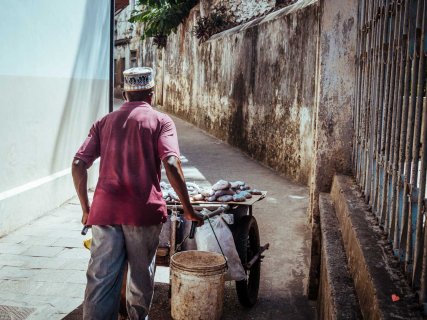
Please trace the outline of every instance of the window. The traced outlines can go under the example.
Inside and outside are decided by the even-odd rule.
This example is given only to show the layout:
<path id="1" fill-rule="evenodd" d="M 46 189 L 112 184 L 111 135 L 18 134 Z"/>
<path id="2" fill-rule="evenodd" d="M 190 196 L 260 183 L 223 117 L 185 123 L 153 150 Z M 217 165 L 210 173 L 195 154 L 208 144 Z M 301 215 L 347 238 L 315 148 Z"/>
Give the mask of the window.
<path id="1" fill-rule="evenodd" d="M 125 58 L 121 58 L 120 61 L 120 85 L 123 89 L 124 83 L 124 77 L 123 72 L 125 69 Z"/>
<path id="2" fill-rule="evenodd" d="M 118 28 L 118 22 L 116 18 L 114 21 L 114 37 L 117 41 L 118 34 L 118 30 L 117 26 Z"/>
<path id="3" fill-rule="evenodd" d="M 114 59 L 114 88 L 119 82 L 119 80 L 118 76 L 119 78 L 118 70 L 117 59 Z"/>
<path id="4" fill-rule="evenodd" d="M 131 68 L 136 67 L 137 67 L 137 51 L 135 50 L 131 50 L 130 53 L 130 66 Z"/>

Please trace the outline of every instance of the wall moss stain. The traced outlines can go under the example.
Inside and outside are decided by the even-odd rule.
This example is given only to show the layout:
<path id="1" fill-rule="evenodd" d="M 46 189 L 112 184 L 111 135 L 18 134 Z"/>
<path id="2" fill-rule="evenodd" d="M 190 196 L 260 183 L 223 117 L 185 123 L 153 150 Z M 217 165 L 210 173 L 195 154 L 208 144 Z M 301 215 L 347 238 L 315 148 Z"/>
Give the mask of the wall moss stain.
<path id="1" fill-rule="evenodd" d="M 245 151 L 248 151 L 248 143 L 246 137 L 247 124 L 248 120 L 246 100 L 247 98 L 246 81 L 243 73 L 239 73 L 239 74 L 233 83 L 233 90 L 231 96 L 232 101 L 229 106 L 230 110 L 229 114 L 230 116 L 229 121 L 229 126 L 228 130 L 229 134 L 228 142 L 233 145 L 238 146 Z"/>

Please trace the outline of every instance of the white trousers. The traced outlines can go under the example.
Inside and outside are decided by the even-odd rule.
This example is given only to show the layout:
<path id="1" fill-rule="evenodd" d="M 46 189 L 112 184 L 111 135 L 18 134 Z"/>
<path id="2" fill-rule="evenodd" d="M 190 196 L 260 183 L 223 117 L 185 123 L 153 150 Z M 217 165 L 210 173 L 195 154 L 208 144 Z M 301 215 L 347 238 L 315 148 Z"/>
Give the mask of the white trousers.
<path id="1" fill-rule="evenodd" d="M 144 226 L 112 225 L 102 226 L 93 225 L 92 232 L 91 256 L 87 272 L 87 283 L 83 308 L 83 320 L 117 320 L 120 301 L 120 293 L 125 264 L 128 263 L 128 271 L 126 297 L 126 303 L 129 319 L 134 320 L 145 319 L 148 315 L 153 295 L 154 286 L 155 255 L 159 241 L 159 235 L 161 231 L 162 225 Z"/>

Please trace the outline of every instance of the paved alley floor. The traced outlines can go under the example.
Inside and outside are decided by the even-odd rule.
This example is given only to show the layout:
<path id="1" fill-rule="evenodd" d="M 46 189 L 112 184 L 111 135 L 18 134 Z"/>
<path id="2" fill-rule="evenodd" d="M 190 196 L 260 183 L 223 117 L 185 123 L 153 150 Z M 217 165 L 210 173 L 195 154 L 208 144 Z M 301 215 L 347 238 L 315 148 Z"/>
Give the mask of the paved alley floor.
<path id="1" fill-rule="evenodd" d="M 0 319 L 25 319 L 24 314 L 30 314 L 27 319 L 61 319 L 68 313 L 81 304 L 86 280 L 85 272 L 89 257 L 89 251 L 83 248 L 82 244 L 83 236 L 80 235 L 81 227 L 80 221 L 81 211 L 77 201 L 72 200 L 41 218 L 26 226 L 19 229 L 0 239 Z M 12 310 L 17 316 L 8 318 L 5 314 L 10 311 L 1 306 L 18 307 Z"/>
<path id="2" fill-rule="evenodd" d="M 254 205 L 254 213 L 260 229 L 261 244 L 270 243 L 270 249 L 266 252 L 262 268 L 259 301 L 251 310 L 240 307 L 232 281 L 226 284 L 223 319 L 315 319 L 314 304 L 308 301 L 305 294 L 308 272 L 309 243 L 310 235 L 307 222 L 308 188 L 290 182 L 271 170 L 262 166 L 239 151 L 208 135 L 199 129 L 181 120 L 174 118 L 178 130 L 181 151 L 187 160 L 184 164 L 187 181 L 214 183 L 221 178 L 228 180 L 243 180 L 252 186 L 269 192 L 266 199 Z M 83 238 L 80 234 L 80 208 L 77 201 L 73 199 L 40 219 L 0 239 L 0 305 L 23 307 L 22 312 L 30 314 L 29 319 L 81 319 L 81 308 L 77 308 L 82 302 L 85 284 L 85 271 L 90 253 L 81 246 Z M 167 284 L 157 282 L 150 320 L 170 319 L 170 303 Z"/>

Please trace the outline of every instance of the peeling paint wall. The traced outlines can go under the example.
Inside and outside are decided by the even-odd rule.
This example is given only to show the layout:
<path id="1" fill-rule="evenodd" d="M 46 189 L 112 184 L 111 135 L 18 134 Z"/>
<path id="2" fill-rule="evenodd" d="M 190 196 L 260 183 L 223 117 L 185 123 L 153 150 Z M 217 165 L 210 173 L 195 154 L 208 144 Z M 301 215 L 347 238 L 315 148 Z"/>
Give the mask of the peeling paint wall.
<path id="1" fill-rule="evenodd" d="M 351 174 L 351 164 L 353 133 L 353 114 L 352 110 L 354 101 L 356 43 L 357 3 L 351 0 L 321 0 L 319 14 L 320 29 L 319 48 L 319 75 L 317 91 L 318 101 L 316 105 L 316 116 L 314 132 L 315 152 L 312 164 L 312 179 L 310 189 L 310 212 L 317 220 L 318 212 L 318 196 L 320 192 L 329 192 L 332 184 L 333 175 L 337 173 Z"/>
<path id="2" fill-rule="evenodd" d="M 205 43 L 199 46 L 191 33 L 191 29 L 200 13 L 200 7 L 195 8 L 185 23 L 178 30 L 177 34 L 169 37 L 166 50 L 157 50 L 155 56 L 149 45 L 144 45 L 142 64 L 155 66 L 158 86 L 156 90 L 157 102 L 167 111 L 183 118 L 206 130 L 221 139 L 241 149 L 249 155 L 290 178 L 308 185 L 313 154 L 313 113 L 315 101 L 315 83 L 317 44 L 318 38 L 317 1 L 303 1 L 217 35 Z"/>

